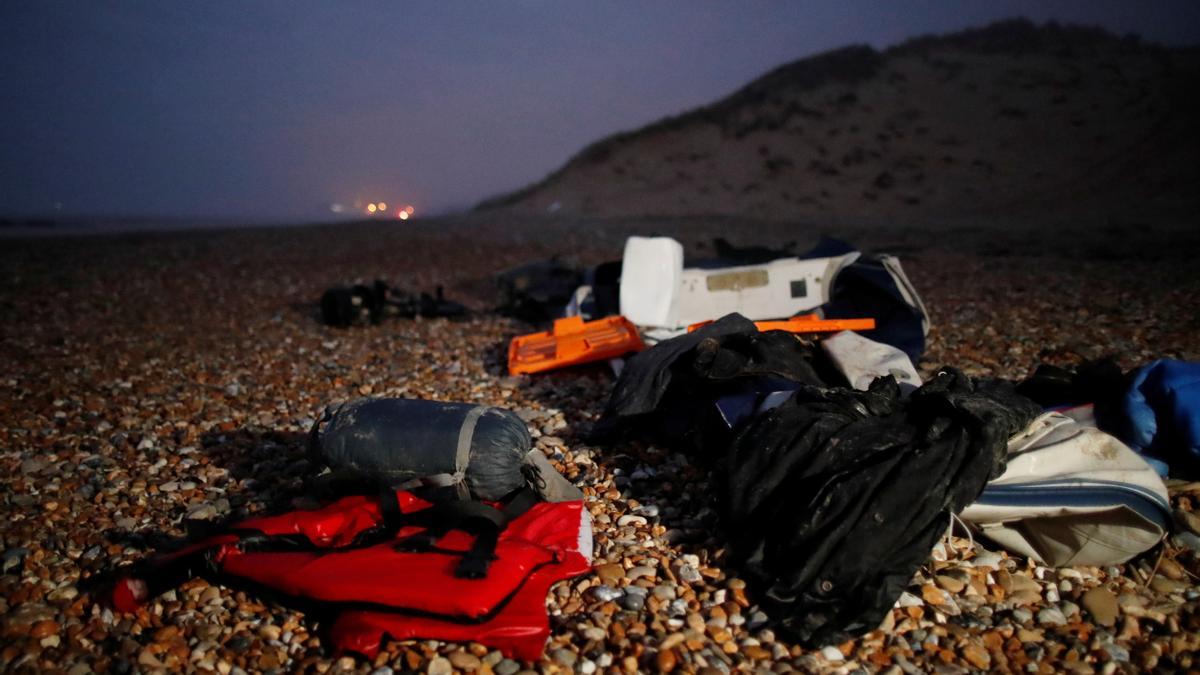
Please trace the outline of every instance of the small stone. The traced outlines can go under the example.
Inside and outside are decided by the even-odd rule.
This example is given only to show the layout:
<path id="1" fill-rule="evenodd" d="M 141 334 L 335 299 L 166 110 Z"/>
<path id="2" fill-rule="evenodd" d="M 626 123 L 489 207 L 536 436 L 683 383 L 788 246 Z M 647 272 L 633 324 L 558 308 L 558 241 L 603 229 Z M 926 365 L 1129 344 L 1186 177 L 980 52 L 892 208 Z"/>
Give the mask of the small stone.
<path id="1" fill-rule="evenodd" d="M 763 647 L 755 645 L 743 645 L 742 650 L 743 655 L 752 660 L 761 661 L 771 658 L 771 652 Z"/>
<path id="2" fill-rule="evenodd" d="M 906 675 L 924 675 L 925 672 L 899 654 L 894 656 L 894 661 Z"/>
<path id="3" fill-rule="evenodd" d="M 432 659 L 427 666 L 426 673 L 429 675 L 452 675 L 453 671 L 453 667 L 450 661 L 444 657 L 439 656 Z"/>
<path id="4" fill-rule="evenodd" d="M 1110 642 L 1105 644 L 1101 648 L 1103 652 L 1105 652 L 1110 659 L 1115 662 L 1128 662 L 1130 658 L 1129 651 L 1125 648 Z"/>
<path id="5" fill-rule="evenodd" d="M 652 580 L 656 578 L 657 572 L 654 567 L 646 566 L 636 566 L 626 571 L 626 577 L 632 581 L 641 578 L 648 578 Z"/>
<path id="6" fill-rule="evenodd" d="M 596 567 L 595 572 L 604 585 L 615 586 L 619 580 L 625 577 L 625 570 L 620 564 L 612 563 L 601 565 Z"/>
<path id="7" fill-rule="evenodd" d="M 1007 599 L 1015 605 L 1023 606 L 1039 604 L 1042 600 L 1042 596 L 1035 591 L 1023 590 L 1014 593 Z"/>
<path id="8" fill-rule="evenodd" d="M 516 661 L 505 658 L 498 663 L 494 668 L 494 672 L 498 675 L 513 675 L 520 670 L 520 666 Z"/>
<path id="9" fill-rule="evenodd" d="M 950 605 L 951 599 L 944 591 L 932 584 L 927 583 L 922 588 L 922 597 L 925 602 L 936 607 L 939 606 Z"/>
<path id="10" fill-rule="evenodd" d="M 659 646 L 659 650 L 662 651 L 669 650 L 681 644 L 685 641 L 685 636 L 681 633 L 673 633 L 663 639 Z"/>
<path id="11" fill-rule="evenodd" d="M 678 660 L 674 653 L 671 649 L 661 649 L 656 656 L 656 665 L 660 673 L 670 673 L 676 668 Z"/>
<path id="12" fill-rule="evenodd" d="M 839 662 L 844 661 L 844 656 L 838 648 L 834 646 L 826 646 L 820 650 L 820 654 L 828 661 L 833 662 Z"/>
<path id="13" fill-rule="evenodd" d="M 961 648 L 961 655 L 976 668 L 984 670 L 988 669 L 991 664 L 991 658 L 987 650 L 982 646 L 973 642 L 969 642 Z"/>
<path id="14" fill-rule="evenodd" d="M 143 649 L 138 656 L 137 662 L 139 665 L 154 669 L 164 669 L 165 665 L 148 649 Z"/>
<path id="15" fill-rule="evenodd" d="M 1160 593 L 1166 594 L 1183 592 L 1189 588 L 1189 584 L 1174 580 L 1162 575 L 1157 575 L 1150 581 L 1150 588 Z"/>
<path id="16" fill-rule="evenodd" d="M 963 581 L 947 575 L 938 575 L 935 580 L 938 586 L 952 593 L 959 593 L 965 588 L 966 583 Z"/>
<path id="17" fill-rule="evenodd" d="M 6 573 L 11 569 L 20 566 L 25 557 L 30 553 L 29 549 L 24 547 L 15 547 L 6 550 L 0 558 L 2 561 L 2 572 Z"/>
<path id="18" fill-rule="evenodd" d="M 1061 578 L 1076 581 L 1083 581 L 1084 577 L 1079 571 L 1071 568 L 1059 568 L 1057 571 L 1057 575 Z"/>
<path id="19" fill-rule="evenodd" d="M 67 601 L 72 600 L 78 596 L 78 589 L 72 585 L 67 585 L 54 591 L 47 595 L 48 600 L 56 602 Z"/>
<path id="20" fill-rule="evenodd" d="M 1119 609 L 1116 597 L 1112 592 L 1102 587 L 1097 587 L 1085 592 L 1080 601 L 1082 605 L 1091 615 L 1098 624 L 1111 627 L 1115 625 Z"/>
<path id="21" fill-rule="evenodd" d="M 921 599 L 906 591 L 903 591 L 897 600 L 896 605 L 898 607 L 919 607 L 924 605 L 924 603 Z"/>
<path id="22" fill-rule="evenodd" d="M 761 627 L 766 625 L 769 621 L 769 617 L 765 613 L 760 610 L 753 610 L 749 616 L 746 625 L 747 629 L 752 630 L 756 630 Z"/>
<path id="23" fill-rule="evenodd" d="M 1025 591 L 1036 593 L 1040 596 L 1041 590 L 1041 586 L 1033 579 L 1023 574 L 1012 574 L 1010 578 L 1010 584 L 1008 590 L 1014 594 L 1018 592 Z"/>
<path id="24" fill-rule="evenodd" d="M 1200 535 L 1200 516 L 1182 509 L 1175 509 L 1176 520 L 1190 532 L 1193 534 Z"/>
<path id="25" fill-rule="evenodd" d="M 676 599 L 677 595 L 675 588 L 671 585 L 659 585 L 654 587 L 652 593 L 657 599 L 670 601 Z"/>
<path id="26" fill-rule="evenodd" d="M 1061 610 L 1055 607 L 1048 607 L 1040 610 L 1037 615 L 1039 624 L 1045 624 L 1055 626 L 1065 625 L 1067 621 Z"/>
<path id="27" fill-rule="evenodd" d="M 225 644 L 226 648 L 238 654 L 246 651 L 250 645 L 250 640 L 246 637 L 242 635 L 237 635 L 229 639 Z"/>
<path id="28" fill-rule="evenodd" d="M 550 655 L 554 662 L 567 668 L 573 668 L 579 656 L 576 653 L 566 649 L 555 649 Z"/>
<path id="29" fill-rule="evenodd" d="M 218 512 L 215 506 L 208 504 L 198 504 L 189 509 L 186 516 L 186 520 L 203 521 L 212 520 L 218 517 Z"/>
<path id="30" fill-rule="evenodd" d="M 1023 607 L 1013 609 L 1012 614 L 1013 619 L 1019 623 L 1024 624 L 1029 622 L 1033 619 L 1033 615 L 1032 611 Z"/>
<path id="31" fill-rule="evenodd" d="M 602 585 L 592 588 L 591 592 L 594 597 L 601 602 L 609 602 L 621 597 L 625 594 L 622 591 L 606 585 Z"/>
<path id="32" fill-rule="evenodd" d="M 646 599 L 646 595 L 642 594 L 626 593 L 617 601 L 623 608 L 632 611 L 640 611 L 645 607 Z"/>
<path id="33" fill-rule="evenodd" d="M 1064 601 L 1060 604 L 1060 608 L 1064 614 L 1068 619 L 1077 618 L 1081 615 L 1080 607 L 1072 601 Z"/>
<path id="34" fill-rule="evenodd" d="M 60 646 L 61 642 L 60 635 L 54 634 L 41 639 L 38 644 L 44 648 L 54 648 Z"/>
<path id="35" fill-rule="evenodd" d="M 998 553 L 987 551 L 982 551 L 969 562 L 973 567 L 982 567 L 994 569 L 998 569 L 1002 558 Z"/>
<path id="36" fill-rule="evenodd" d="M 680 581 L 687 584 L 694 584 L 702 582 L 703 578 L 699 571 L 693 566 L 689 564 L 680 565 L 677 575 Z"/>
<path id="37" fill-rule="evenodd" d="M 1019 628 L 1016 634 L 1017 638 L 1023 643 L 1038 643 L 1043 641 L 1044 635 L 1041 630 L 1032 630 L 1023 628 Z"/>
<path id="38" fill-rule="evenodd" d="M 30 630 L 29 635 L 35 639 L 39 639 L 59 633 L 60 628 L 59 624 L 56 621 L 50 620 L 43 620 L 34 624 Z"/>
<path id="39" fill-rule="evenodd" d="M 1164 557 L 1159 564 L 1159 572 L 1170 579 L 1177 581 L 1183 581 L 1187 579 L 1187 575 L 1182 566 L 1173 560 Z"/>

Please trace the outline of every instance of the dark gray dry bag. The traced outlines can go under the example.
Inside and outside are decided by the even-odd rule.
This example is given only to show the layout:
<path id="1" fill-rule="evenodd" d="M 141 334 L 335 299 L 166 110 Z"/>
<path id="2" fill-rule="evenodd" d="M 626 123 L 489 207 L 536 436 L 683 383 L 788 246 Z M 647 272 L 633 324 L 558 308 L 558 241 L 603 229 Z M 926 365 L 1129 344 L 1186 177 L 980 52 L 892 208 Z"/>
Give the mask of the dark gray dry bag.
<path id="1" fill-rule="evenodd" d="M 310 431 L 309 450 L 311 462 L 330 468 L 335 474 L 381 482 L 394 489 L 414 489 L 422 487 L 453 488 L 459 497 L 491 501 L 500 499 L 523 487 L 531 487 L 550 502 L 582 498 L 581 492 L 555 471 L 538 449 L 531 450 L 532 441 L 524 421 L 512 412 L 493 407 L 400 398 L 366 398 L 328 408 Z"/>

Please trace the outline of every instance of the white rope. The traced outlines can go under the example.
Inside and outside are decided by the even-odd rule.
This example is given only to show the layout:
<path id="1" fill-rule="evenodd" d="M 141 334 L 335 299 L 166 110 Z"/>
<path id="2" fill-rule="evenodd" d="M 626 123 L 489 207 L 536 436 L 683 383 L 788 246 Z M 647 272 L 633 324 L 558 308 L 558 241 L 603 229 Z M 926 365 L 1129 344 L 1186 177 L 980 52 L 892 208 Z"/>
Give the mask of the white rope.
<path id="1" fill-rule="evenodd" d="M 970 550 L 974 550 L 976 545 L 970 527 L 959 517 L 952 511 L 950 513 L 951 519 L 950 526 L 948 530 L 948 534 L 952 533 L 954 524 L 956 520 L 964 529 L 970 542 Z"/>

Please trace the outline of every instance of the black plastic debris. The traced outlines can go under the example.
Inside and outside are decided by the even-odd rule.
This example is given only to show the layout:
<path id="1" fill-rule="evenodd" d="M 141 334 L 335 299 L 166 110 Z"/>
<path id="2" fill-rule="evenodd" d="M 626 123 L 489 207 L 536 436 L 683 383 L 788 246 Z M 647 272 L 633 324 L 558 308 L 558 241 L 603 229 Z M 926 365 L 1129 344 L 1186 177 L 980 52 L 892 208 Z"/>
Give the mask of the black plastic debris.
<path id="1" fill-rule="evenodd" d="M 562 316 L 563 310 L 572 298 L 576 290 L 584 282 L 584 270 L 555 257 L 549 260 L 534 262 L 504 271 L 497 275 L 496 280 L 498 291 L 498 308 L 501 313 L 533 323 L 547 322 Z"/>
<path id="2" fill-rule="evenodd" d="M 391 288 L 383 281 L 377 279 L 371 286 L 360 284 L 350 287 L 336 287 L 326 290 L 320 301 L 322 322 L 327 325 L 342 328 L 363 323 L 377 324 L 387 317 L 412 318 L 419 316 L 426 318 L 446 317 L 451 318 L 464 316 L 468 309 L 460 303 L 445 299 L 443 287 L 438 286 L 433 295 L 423 292 L 414 294 Z"/>

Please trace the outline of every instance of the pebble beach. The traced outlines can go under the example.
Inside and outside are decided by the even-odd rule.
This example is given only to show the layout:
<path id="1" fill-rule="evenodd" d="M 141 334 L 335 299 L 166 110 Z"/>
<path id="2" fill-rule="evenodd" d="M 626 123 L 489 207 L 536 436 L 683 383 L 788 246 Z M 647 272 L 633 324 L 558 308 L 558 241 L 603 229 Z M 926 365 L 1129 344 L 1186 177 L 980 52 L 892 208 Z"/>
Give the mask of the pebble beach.
<path id="1" fill-rule="evenodd" d="M 391 224 L 6 239 L 0 257 L 0 566 L 0 669 L 9 672 L 361 672 L 593 673 L 598 672 L 1099 673 L 1200 670 L 1200 483 L 1178 478 L 1168 482 L 1178 527 L 1163 545 L 1122 566 L 1051 569 L 995 549 L 987 542 L 948 534 L 881 626 L 858 639 L 813 650 L 775 635 L 751 588 L 725 563 L 724 543 L 707 469 L 668 449 L 643 444 L 589 445 L 588 433 L 602 411 L 615 379 L 603 363 L 536 376 L 509 377 L 504 363 L 508 340 L 537 327 L 495 314 L 492 274 L 514 265 L 564 253 L 586 264 L 619 257 L 625 233 L 668 232 L 703 254 L 706 239 L 720 233 L 739 242 L 776 244 L 818 233 L 779 225 L 655 223 L 524 223 L 466 218 L 423 221 L 404 229 Z M 595 571 L 553 587 L 546 601 L 553 630 L 541 663 L 515 662 L 482 645 L 421 641 L 389 642 L 374 661 L 330 652 L 313 617 L 238 590 L 193 579 L 134 614 L 116 613 L 97 601 L 96 582 L 105 572 L 150 556 L 163 542 L 253 514 L 312 505 L 303 482 L 315 470 L 304 457 L 305 434 L 324 406 L 362 396 L 402 396 L 497 405 L 517 411 L 552 464 L 584 491 L 595 528 Z M 1194 235 L 1113 230 L 1067 236 L 1037 247 L 1019 232 L 900 232 L 859 226 L 842 235 L 867 249 L 894 250 L 930 310 L 933 325 L 922 374 L 950 364 L 973 376 L 1025 377 L 1040 363 L 1068 366 L 1109 355 L 1126 369 L 1161 357 L 1200 360 L 1200 287 Z M 341 330 L 320 325 L 316 301 L 326 287 L 379 277 L 400 288 L 431 292 L 436 286 L 473 309 L 466 319 L 397 320 Z"/>

